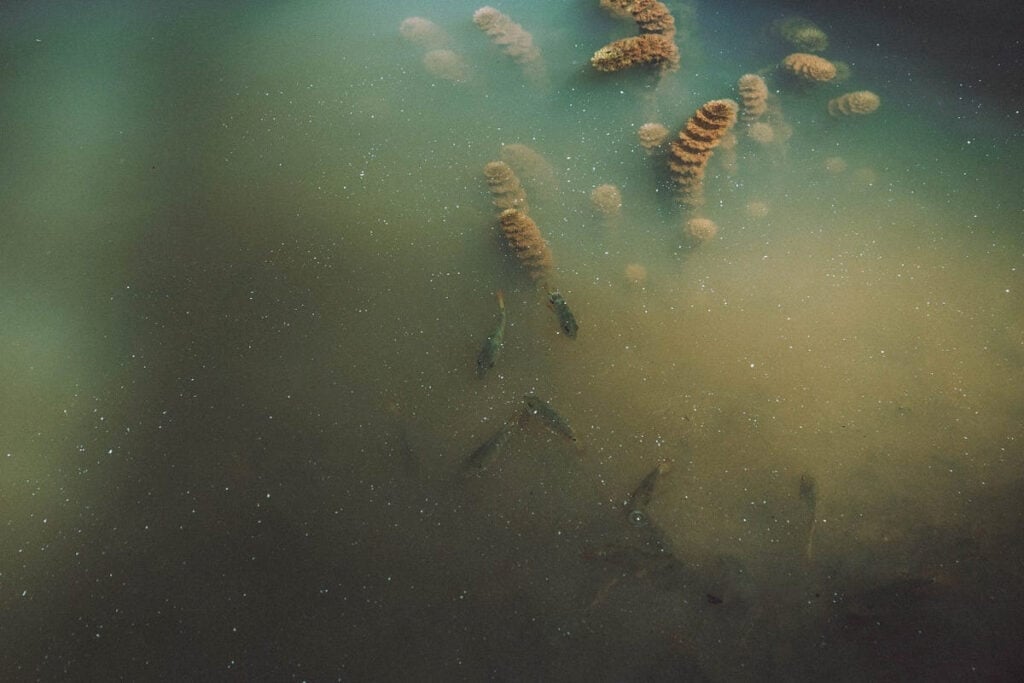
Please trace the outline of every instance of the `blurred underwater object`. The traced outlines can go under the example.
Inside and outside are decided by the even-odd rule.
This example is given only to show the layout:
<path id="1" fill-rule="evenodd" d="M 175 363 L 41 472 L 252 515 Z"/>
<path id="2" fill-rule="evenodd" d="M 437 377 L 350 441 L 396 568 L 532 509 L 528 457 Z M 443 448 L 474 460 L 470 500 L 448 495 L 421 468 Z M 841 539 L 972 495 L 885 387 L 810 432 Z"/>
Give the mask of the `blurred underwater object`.
<path id="1" fill-rule="evenodd" d="M 493 204 L 501 210 L 515 208 L 526 212 L 528 208 L 526 194 L 519 179 L 511 167 L 503 161 L 492 161 L 485 165 L 483 172 L 493 198 Z"/>
<path id="2" fill-rule="evenodd" d="M 632 3 L 628 0 L 599 0 L 600 7 L 608 12 L 612 16 L 618 19 L 632 19 L 632 15 L 630 11 L 630 6 Z"/>
<path id="3" fill-rule="evenodd" d="M 765 112 L 767 108 L 768 88 L 763 78 L 756 74 L 744 74 L 738 81 L 738 89 L 741 105 L 743 121 L 751 122 L 761 117 Z"/>
<path id="4" fill-rule="evenodd" d="M 748 217 L 755 219 L 765 218 L 770 213 L 770 207 L 768 203 L 760 200 L 754 200 L 747 203 L 745 208 L 745 212 Z"/>
<path id="5" fill-rule="evenodd" d="M 638 545 L 615 543 L 606 543 L 599 546 L 585 546 L 581 553 L 581 558 L 590 562 L 599 562 L 617 569 L 619 574 L 606 581 L 599 587 L 589 605 L 592 609 L 607 601 L 613 589 L 625 578 L 642 579 L 656 589 L 667 591 L 685 591 L 690 588 L 694 580 L 694 574 L 674 555 L 666 549 L 655 544 Z"/>
<path id="6" fill-rule="evenodd" d="M 447 34 L 434 22 L 423 17 L 413 16 L 405 19 L 400 23 L 399 30 L 400 35 L 406 40 L 429 50 L 442 48 L 448 44 L 449 40 Z"/>
<path id="7" fill-rule="evenodd" d="M 637 132 L 638 137 L 641 145 L 649 155 L 652 153 L 665 142 L 669 135 L 669 131 L 667 127 L 662 124 L 654 122 L 650 122 L 642 124 Z"/>
<path id="8" fill-rule="evenodd" d="M 817 513 L 817 487 L 815 478 L 807 473 L 801 475 L 799 485 L 799 495 L 800 499 L 804 504 L 810 517 L 810 521 L 808 526 L 807 539 L 805 546 L 805 556 L 809 561 L 813 556 L 813 546 L 814 534 L 816 529 Z"/>
<path id="9" fill-rule="evenodd" d="M 470 80 L 470 72 L 468 66 L 461 56 L 449 49 L 435 49 L 427 52 L 423 57 L 423 64 L 428 73 L 434 76 L 458 83 L 462 83 Z"/>
<path id="10" fill-rule="evenodd" d="M 837 70 L 834 64 L 827 60 L 816 55 L 805 53 L 793 53 L 783 59 L 781 65 L 785 72 L 806 83 L 821 83 L 830 81 L 836 77 Z"/>
<path id="11" fill-rule="evenodd" d="M 836 74 L 832 81 L 834 83 L 844 82 L 852 76 L 852 68 L 850 64 L 844 61 L 831 60 L 836 70 Z"/>
<path id="12" fill-rule="evenodd" d="M 411 423 L 409 417 L 403 414 L 402 406 L 396 401 L 389 401 L 383 410 L 393 424 L 393 429 L 385 431 L 385 451 L 392 463 L 406 476 L 413 478 L 418 477 L 421 473 L 421 462 L 413 443 Z"/>
<path id="13" fill-rule="evenodd" d="M 798 16 L 779 19 L 772 23 L 771 28 L 772 33 L 799 50 L 809 52 L 821 52 L 828 48 L 828 36 L 822 29 L 809 20 Z"/>
<path id="14" fill-rule="evenodd" d="M 748 137 L 753 141 L 761 145 L 766 145 L 772 143 L 775 139 L 775 132 L 771 125 L 764 122 L 758 121 L 750 125 L 747 130 Z"/>
<path id="15" fill-rule="evenodd" d="M 499 154 L 500 159 L 511 167 L 522 181 L 530 185 L 532 189 L 540 189 L 552 191 L 558 186 L 558 179 L 554 167 L 541 153 L 526 145 L 518 143 L 502 144 Z"/>
<path id="16" fill-rule="evenodd" d="M 622 198 L 619 188 L 611 184 L 602 184 L 591 191 L 590 198 L 591 204 L 597 211 L 606 216 L 611 217 L 620 214 L 622 206 Z"/>
<path id="17" fill-rule="evenodd" d="M 826 171 L 827 172 L 832 175 L 838 175 L 846 171 L 848 167 L 847 162 L 842 157 L 836 156 L 830 156 L 824 160 L 823 166 Z"/>
<path id="18" fill-rule="evenodd" d="M 525 75 L 534 85 L 547 86 L 547 74 L 540 49 L 534 45 L 532 35 L 508 16 L 493 7 L 484 6 L 474 12 L 473 21 L 491 40 L 494 44 L 502 47 L 504 53 L 522 66 Z"/>
<path id="19" fill-rule="evenodd" d="M 851 187 L 858 189 L 868 189 L 877 185 L 880 180 L 878 172 L 874 169 L 870 167 L 861 167 L 852 172 L 851 177 Z"/>
<path id="20" fill-rule="evenodd" d="M 846 93 L 830 100 L 827 106 L 829 114 L 834 117 L 864 115 L 872 113 L 880 107 L 880 97 L 871 91 L 864 90 Z"/>
<path id="21" fill-rule="evenodd" d="M 647 267 L 639 263 L 630 263 L 625 266 L 624 274 L 626 281 L 630 284 L 636 287 L 643 288 L 646 284 L 648 277 Z"/>
<path id="22" fill-rule="evenodd" d="M 726 174 L 731 176 L 738 172 L 738 156 L 737 151 L 738 139 L 734 131 L 730 129 L 722 138 L 719 145 L 719 158 L 721 167 Z"/>
<path id="23" fill-rule="evenodd" d="M 693 244 L 700 245 L 706 243 L 715 237 L 719 227 L 710 219 L 702 217 L 693 217 L 688 220 L 685 225 L 685 232 Z"/>
<path id="24" fill-rule="evenodd" d="M 843 615 L 848 625 L 855 625 L 900 619 L 909 613 L 920 608 L 941 592 L 942 584 L 933 577 L 903 574 L 895 578 L 867 589 L 847 594 L 841 603 Z"/>
<path id="25" fill-rule="evenodd" d="M 514 420 L 506 420 L 497 430 L 472 452 L 463 465 L 463 471 L 468 472 L 485 469 L 499 452 L 504 448 L 516 425 Z"/>
<path id="26" fill-rule="evenodd" d="M 467 82 L 470 77 L 470 70 L 464 59 L 448 47 L 449 37 L 438 25 L 426 18 L 413 16 L 403 20 L 399 27 L 399 32 L 404 39 L 427 50 L 421 60 L 426 71 L 433 76 L 458 83 Z"/>

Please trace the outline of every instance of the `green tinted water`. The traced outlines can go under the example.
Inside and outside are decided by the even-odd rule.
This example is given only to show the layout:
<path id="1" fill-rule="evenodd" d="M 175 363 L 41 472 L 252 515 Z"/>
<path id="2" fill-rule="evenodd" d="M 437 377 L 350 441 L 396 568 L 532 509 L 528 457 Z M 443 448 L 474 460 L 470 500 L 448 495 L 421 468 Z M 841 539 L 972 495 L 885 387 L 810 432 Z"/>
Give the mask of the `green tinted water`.
<path id="1" fill-rule="evenodd" d="M 321 678 L 438 676 L 476 678 L 703 676 L 716 680 L 868 677 L 1008 671 L 1015 663 L 1008 636 L 1019 626 L 1022 361 L 1024 340 L 1019 127 L 1008 103 L 978 95 L 867 17 L 814 16 L 830 33 L 829 57 L 852 65 L 849 81 L 812 90 L 789 87 L 770 67 L 789 51 L 764 29 L 779 14 L 675 4 L 683 67 L 660 80 L 650 71 L 598 76 L 586 64 L 597 47 L 634 31 L 585 2 L 501 5 L 542 48 L 546 86 L 499 52 L 471 22 L 474 4 L 359 6 L 334 2 L 275 6 L 25 6 L 4 10 L 2 242 L 0 284 L 4 513 L 2 577 L 6 669 L 24 677 L 230 674 Z M 705 214 L 720 226 L 716 238 L 697 249 L 686 245 L 663 156 L 643 154 L 635 129 L 653 119 L 676 131 L 703 101 L 735 95 L 739 75 L 765 69 L 793 138 L 764 149 L 741 137 L 732 171 L 722 150 L 709 165 Z M 481 168 L 509 143 L 525 144 L 547 160 L 541 183 L 524 176 L 532 215 L 552 247 L 558 285 L 580 322 L 579 339 L 569 341 L 499 237 Z M 649 508 L 679 563 L 675 568 L 603 561 L 594 549 L 630 547 L 637 539 L 618 506 L 660 460 L 672 462 Z M 574 426 L 578 446 L 528 421 L 510 437 L 496 463 L 477 478 L 458 475 L 461 464 L 530 394 L 542 395 Z M 465 63 L 465 83 L 432 76 L 397 27 L 409 15 L 433 19 Z M 510 318 L 501 360 L 482 382 L 475 377 L 475 355 L 496 321 L 494 290 L 504 289 Z M 824 109 L 829 97 L 864 88 L 880 94 L 882 108 L 861 120 L 832 120 Z M 622 189 L 622 214 L 605 218 L 590 205 L 590 191 L 608 182 Z M 805 556 L 810 522 L 798 488 L 803 474 L 817 481 L 813 554 Z"/>

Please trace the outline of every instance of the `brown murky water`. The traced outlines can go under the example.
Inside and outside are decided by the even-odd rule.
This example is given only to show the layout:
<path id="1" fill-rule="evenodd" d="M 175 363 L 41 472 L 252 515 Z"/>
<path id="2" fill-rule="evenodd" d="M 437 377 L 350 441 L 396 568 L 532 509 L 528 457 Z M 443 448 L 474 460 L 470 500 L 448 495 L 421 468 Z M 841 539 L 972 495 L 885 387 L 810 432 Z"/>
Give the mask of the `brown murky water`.
<path id="1" fill-rule="evenodd" d="M 3 668 L 19 679 L 220 677 L 325 679 L 854 680 L 1000 677 L 1019 672 L 1024 325 L 1019 112 L 994 89 L 977 91 L 866 15 L 814 15 L 830 36 L 825 56 L 851 65 L 848 81 L 811 88 L 791 85 L 772 66 L 790 50 L 767 27 L 785 11 L 673 3 L 683 64 L 677 73 L 593 74 L 586 62 L 597 47 L 634 31 L 588 3 L 500 5 L 531 33 L 543 59 L 524 71 L 472 25 L 473 4 L 407 2 L 380 9 L 319 2 L 302 7 L 20 6 L 5 10 L 3 88 L 6 223 L 2 233 L 3 444 Z M 644 153 L 635 130 L 652 119 L 676 132 L 705 100 L 735 96 L 738 77 L 763 71 L 792 138 L 764 146 L 741 134 L 733 157 L 721 148 L 708 165 L 705 208 L 719 232 L 700 247 L 687 242 L 663 152 Z M 565 339 L 540 294 L 501 241 L 482 169 L 515 142 L 538 154 L 539 167 L 521 172 L 533 216 L 555 255 L 552 277 L 580 321 L 578 339 Z M 467 477 L 462 462 L 507 419 L 516 420 L 526 393 L 540 394 L 574 427 L 576 444 L 531 419 L 518 424 L 487 470 Z M 509 320 L 501 357 L 483 380 L 474 376 L 477 351 L 497 321 L 495 290 L 504 289 Z M 871 116 L 837 120 L 825 111 L 830 97 L 868 88 L 883 102 Z M 667 461 L 641 527 L 632 526 L 621 506 L 648 471 Z M 603 216 L 589 197 L 603 183 L 621 189 L 621 212 Z M 398 26 L 407 16 L 429 17 L 442 33 L 404 40 Z"/>

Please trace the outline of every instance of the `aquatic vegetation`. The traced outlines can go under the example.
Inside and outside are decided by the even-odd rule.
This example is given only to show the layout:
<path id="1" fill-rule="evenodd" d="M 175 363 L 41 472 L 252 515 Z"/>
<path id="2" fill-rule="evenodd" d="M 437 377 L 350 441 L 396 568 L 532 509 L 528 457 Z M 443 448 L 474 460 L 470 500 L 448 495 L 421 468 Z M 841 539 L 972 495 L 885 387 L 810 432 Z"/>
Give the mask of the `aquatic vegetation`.
<path id="1" fill-rule="evenodd" d="M 493 161 L 486 164 L 483 171 L 487 183 L 493 198 L 493 204 L 501 210 L 513 208 L 526 212 L 528 211 L 527 197 L 519 179 L 511 167 L 503 161 Z"/>
<path id="2" fill-rule="evenodd" d="M 827 107 L 829 114 L 835 117 L 842 116 L 854 116 L 870 114 L 876 111 L 880 105 L 880 98 L 873 92 L 864 90 L 844 94 L 829 101 Z"/>
<path id="3" fill-rule="evenodd" d="M 604 184 L 593 189 L 590 195 L 591 204 L 601 213 L 607 216 L 616 216 L 621 212 L 622 204 L 622 197 L 619 188 L 611 184 Z"/>
<path id="4" fill-rule="evenodd" d="M 707 164 L 716 148 L 735 123 L 737 118 L 738 106 L 736 102 L 726 99 L 710 101 L 701 106 L 690 118 L 675 140 L 670 144 L 669 168 L 677 185 L 680 202 L 690 209 L 704 205 L 703 180 Z"/>
<path id="5" fill-rule="evenodd" d="M 744 121 L 751 122 L 761 117 L 767 109 L 768 90 L 764 79 L 756 74 L 746 74 L 740 77 L 737 85 L 741 106 L 741 115 Z"/>
<path id="6" fill-rule="evenodd" d="M 689 218 L 685 224 L 685 233 L 691 240 L 698 244 L 703 244 L 713 239 L 717 234 L 718 230 L 718 226 L 710 219 L 702 217 Z"/>
<path id="7" fill-rule="evenodd" d="M 837 75 L 836 66 L 829 61 L 819 56 L 806 53 L 793 53 L 784 58 L 781 64 L 786 72 L 806 83 L 821 83 L 830 81 Z"/>
<path id="8" fill-rule="evenodd" d="M 796 49 L 809 52 L 821 52 L 828 48 L 828 36 L 822 29 L 811 21 L 801 17 L 787 17 L 774 22 L 771 27 L 773 32 Z"/>
<path id="9" fill-rule="evenodd" d="M 625 267 L 624 274 L 626 281 L 632 285 L 639 287 L 643 287 L 646 283 L 648 278 L 648 272 L 646 267 L 639 263 L 630 263 Z"/>
<path id="10" fill-rule="evenodd" d="M 675 41 L 675 21 L 665 4 L 655 0 L 631 0 L 611 3 L 615 11 L 628 11 L 636 22 L 640 35 L 617 40 L 596 51 L 591 59 L 591 64 L 596 70 L 608 72 L 618 71 L 641 65 L 659 65 L 665 72 L 679 69 L 679 53 Z"/>
<path id="11" fill-rule="evenodd" d="M 540 49 L 534 44 L 532 35 L 507 15 L 493 7 L 484 6 L 474 12 L 473 20 L 477 27 L 485 33 L 495 45 L 501 46 L 503 52 L 523 67 L 524 74 L 537 86 L 547 86 L 547 77 L 546 70 Z"/>
<path id="12" fill-rule="evenodd" d="M 651 153 L 657 148 L 661 146 L 669 136 L 669 131 L 667 127 L 659 123 L 653 122 L 649 122 L 641 125 L 637 132 L 640 143 L 647 153 Z"/>
<path id="13" fill-rule="evenodd" d="M 641 65 L 661 65 L 668 69 L 677 68 L 678 50 L 671 38 L 657 34 L 643 34 L 617 40 L 604 46 L 595 52 L 591 58 L 591 64 L 596 70 L 606 72 L 615 72 Z"/>
<path id="14" fill-rule="evenodd" d="M 550 248 L 534 221 L 520 209 L 510 208 L 503 211 L 499 217 L 502 232 L 516 257 L 533 280 L 540 283 L 547 281 L 554 266 L 554 261 Z"/>

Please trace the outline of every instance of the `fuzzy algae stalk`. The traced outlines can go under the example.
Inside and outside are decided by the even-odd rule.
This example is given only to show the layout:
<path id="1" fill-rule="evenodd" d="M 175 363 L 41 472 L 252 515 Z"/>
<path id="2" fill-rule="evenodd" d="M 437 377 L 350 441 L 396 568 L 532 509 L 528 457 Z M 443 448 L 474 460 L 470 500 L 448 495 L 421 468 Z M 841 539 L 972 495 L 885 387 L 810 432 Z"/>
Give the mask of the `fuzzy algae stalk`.
<path id="1" fill-rule="evenodd" d="M 735 101 L 728 99 L 720 99 L 707 102 L 696 111 L 679 134 L 677 139 L 671 143 L 668 165 L 678 187 L 680 202 L 692 209 L 702 206 L 704 202 L 703 189 L 703 179 L 707 164 L 713 153 L 714 148 L 718 146 L 737 120 L 738 105 Z"/>
<path id="2" fill-rule="evenodd" d="M 502 231 L 508 243 L 523 266 L 535 282 L 542 283 L 548 280 L 554 264 L 552 253 L 535 222 L 521 210 L 510 208 L 502 212 L 499 217 Z"/>
<path id="3" fill-rule="evenodd" d="M 658 34 L 641 34 L 612 42 L 595 52 L 591 59 L 592 66 L 598 71 L 615 72 L 639 65 L 664 65 L 668 68 L 675 68 L 678 64 L 678 50 L 671 38 Z"/>
<path id="4" fill-rule="evenodd" d="M 663 71 L 673 71 L 679 68 L 679 52 L 674 40 L 676 31 L 674 19 L 665 4 L 657 0 L 614 0 L 607 5 L 619 12 L 628 12 L 636 22 L 640 35 L 615 41 L 595 52 L 591 60 L 592 65 L 596 70 L 609 72 L 622 70 L 633 66 L 655 64 L 660 65 Z"/>

